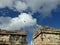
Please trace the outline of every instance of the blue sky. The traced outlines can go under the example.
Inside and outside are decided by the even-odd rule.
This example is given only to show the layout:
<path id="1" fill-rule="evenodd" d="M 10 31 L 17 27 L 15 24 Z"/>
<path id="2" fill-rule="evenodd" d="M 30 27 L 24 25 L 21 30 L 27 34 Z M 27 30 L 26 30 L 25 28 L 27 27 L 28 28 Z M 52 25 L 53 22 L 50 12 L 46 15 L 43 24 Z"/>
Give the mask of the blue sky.
<path id="1" fill-rule="evenodd" d="M 46 1 L 42 0 L 0 0 L 0 4 L 1 2 L 0 7 L 0 28 L 3 29 L 9 30 L 7 29 L 12 30 L 21 30 L 22 29 L 28 32 L 28 37 L 27 35 L 28 41 L 28 45 L 33 45 L 31 44 L 30 44 L 33 39 L 32 36 L 33 34 L 36 30 L 37 25 L 47 26 L 55 28 L 60 28 L 60 1 L 58 0 L 44 0 Z"/>

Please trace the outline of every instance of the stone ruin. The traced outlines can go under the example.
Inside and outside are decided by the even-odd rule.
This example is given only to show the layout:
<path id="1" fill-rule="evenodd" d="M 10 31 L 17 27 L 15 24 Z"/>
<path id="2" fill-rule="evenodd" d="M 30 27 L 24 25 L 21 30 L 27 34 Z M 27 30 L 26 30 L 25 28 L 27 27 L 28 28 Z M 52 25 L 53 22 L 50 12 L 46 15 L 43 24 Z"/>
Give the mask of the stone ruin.
<path id="1" fill-rule="evenodd" d="M 43 27 L 44 26 L 38 26 L 37 30 L 34 34 L 33 36 L 34 40 L 34 45 L 60 45 L 60 29 L 51 28 L 47 26 Z"/>
<path id="2" fill-rule="evenodd" d="M 19 30 L 1 30 L 0 28 L 0 45 L 27 45 L 27 41 L 26 36 L 27 38 L 27 33 L 25 31 Z"/>

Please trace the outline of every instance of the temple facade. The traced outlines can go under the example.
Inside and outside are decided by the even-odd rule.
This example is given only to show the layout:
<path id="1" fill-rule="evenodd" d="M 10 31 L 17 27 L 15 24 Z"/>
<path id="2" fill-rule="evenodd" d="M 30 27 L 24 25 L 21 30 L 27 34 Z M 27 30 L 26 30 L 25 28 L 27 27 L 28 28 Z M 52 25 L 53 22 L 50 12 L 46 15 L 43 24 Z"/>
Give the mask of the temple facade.
<path id="1" fill-rule="evenodd" d="M 33 36 L 34 40 L 34 45 L 60 45 L 60 29 L 51 28 L 47 26 L 43 27 L 42 26 L 38 26 L 37 30 L 34 34 Z"/>
<path id="2" fill-rule="evenodd" d="M 27 33 L 25 31 L 19 30 L 12 31 L 4 30 L 0 30 L 0 45 L 27 45 L 27 40 L 26 39 Z"/>

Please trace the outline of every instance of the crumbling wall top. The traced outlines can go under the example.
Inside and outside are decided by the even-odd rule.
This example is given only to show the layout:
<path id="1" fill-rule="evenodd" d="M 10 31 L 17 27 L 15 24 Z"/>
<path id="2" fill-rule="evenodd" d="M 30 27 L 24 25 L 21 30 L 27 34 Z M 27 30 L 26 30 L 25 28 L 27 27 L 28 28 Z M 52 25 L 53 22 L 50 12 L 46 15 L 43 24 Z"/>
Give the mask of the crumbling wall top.
<path id="1" fill-rule="evenodd" d="M 52 33 L 56 34 L 60 34 L 60 29 L 53 28 L 46 26 L 38 26 L 37 29 L 38 30 L 34 33 L 33 38 L 34 38 L 40 34 L 43 33 L 49 33 L 54 34 Z"/>
<path id="2" fill-rule="evenodd" d="M 28 33 L 23 30 L 1 30 L 0 28 L 0 34 L 12 34 L 23 35 L 28 35 L 26 34 Z"/>

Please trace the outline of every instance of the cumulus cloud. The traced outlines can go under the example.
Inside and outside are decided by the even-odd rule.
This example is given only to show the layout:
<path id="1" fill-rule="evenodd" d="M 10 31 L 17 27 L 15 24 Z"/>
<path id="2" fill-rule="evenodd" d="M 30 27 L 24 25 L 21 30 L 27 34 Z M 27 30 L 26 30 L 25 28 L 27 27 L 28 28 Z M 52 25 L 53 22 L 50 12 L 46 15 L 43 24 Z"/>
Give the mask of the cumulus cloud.
<path id="1" fill-rule="evenodd" d="M 6 28 L 10 22 L 11 18 L 12 17 L 0 17 L 0 30 L 2 28 Z"/>
<path id="2" fill-rule="evenodd" d="M 21 1 L 15 1 L 15 5 L 14 6 L 17 10 L 17 11 L 21 12 L 23 10 L 27 9 L 27 4 Z"/>
<path id="3" fill-rule="evenodd" d="M 32 10 L 32 13 L 34 13 L 38 11 L 40 14 L 41 12 L 42 17 L 45 17 L 51 15 L 51 11 L 54 9 L 56 9 L 57 5 L 60 4 L 60 0 L 0 0 L 0 8 L 4 8 L 7 7 L 11 9 L 15 9 L 20 12 L 25 10 L 29 8 L 28 7 Z M 6 27 L 7 29 L 11 28 L 10 29 L 14 28 L 18 29 L 22 27 L 27 26 L 27 27 L 30 26 L 34 25 L 36 23 L 36 19 L 33 19 L 31 15 L 30 14 L 26 14 L 24 13 L 23 15 L 23 13 L 17 17 L 14 18 L 8 17 L 9 18 L 5 17 L 0 17 L 0 24 L 2 24 L 0 27 L 2 28 Z M 4 21 L 5 19 L 8 21 Z M 16 20 L 17 20 L 17 21 L 16 22 Z M 7 27 L 7 25 L 8 25 L 8 26 Z M 13 28 L 13 26 L 14 26 L 14 27 Z M 20 26 L 20 27 L 19 28 L 19 26 Z M 3 20 L 3 21 L 2 21 L 2 20 Z"/>
<path id="4" fill-rule="evenodd" d="M 0 8 L 4 8 L 7 7 L 11 9 L 15 9 L 19 11 L 21 10 L 21 11 L 26 9 L 27 7 L 26 3 L 18 0 L 0 0 Z"/>
<path id="5" fill-rule="evenodd" d="M 41 13 L 41 15 L 45 17 L 46 16 L 47 16 L 51 15 L 51 11 L 54 9 L 56 9 L 58 4 L 60 4 L 60 0 L 27 0 L 28 6 L 33 10 L 31 11 L 36 12 L 37 11 Z M 29 2 L 30 2 L 30 3 L 29 4 Z"/>
<path id="6" fill-rule="evenodd" d="M 20 12 L 25 10 L 29 8 L 28 7 L 32 10 L 32 13 L 38 12 L 37 11 L 41 13 L 42 16 L 49 16 L 50 15 L 52 10 L 55 9 L 56 9 L 57 5 L 60 4 L 60 0 L 0 0 L 0 8 L 8 7 L 12 9 L 15 9 Z"/>
<path id="7" fill-rule="evenodd" d="M 0 0 L 0 8 L 11 7 L 13 3 L 13 0 Z"/>
<path id="8" fill-rule="evenodd" d="M 20 30 L 21 28 L 33 26 L 36 24 L 36 19 L 33 18 L 30 14 L 22 13 L 17 17 L 13 18 L 9 17 L 0 17 L 0 27 L 1 29 L 12 30 Z"/>

